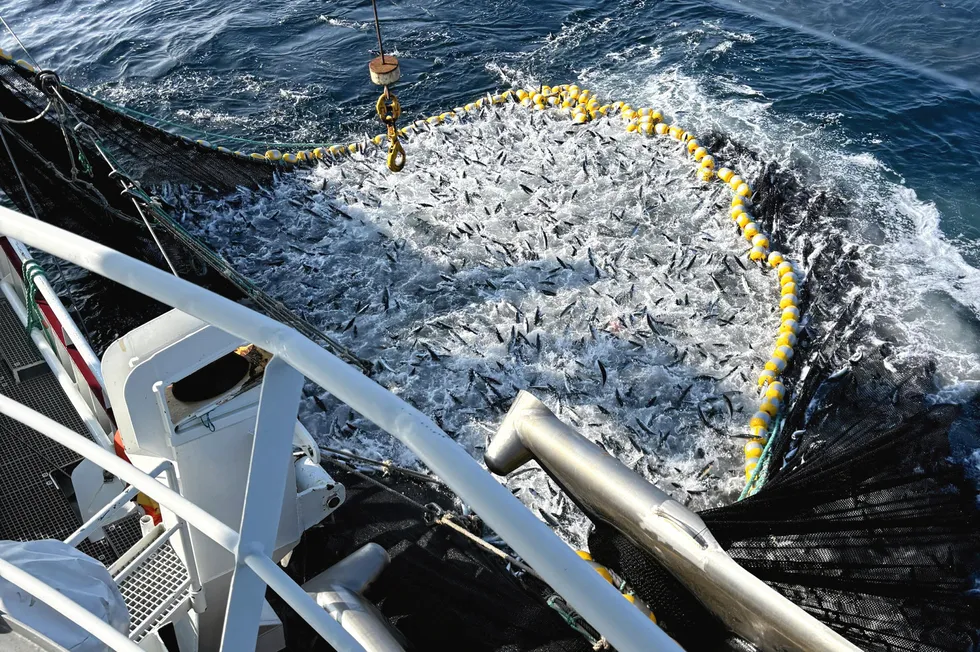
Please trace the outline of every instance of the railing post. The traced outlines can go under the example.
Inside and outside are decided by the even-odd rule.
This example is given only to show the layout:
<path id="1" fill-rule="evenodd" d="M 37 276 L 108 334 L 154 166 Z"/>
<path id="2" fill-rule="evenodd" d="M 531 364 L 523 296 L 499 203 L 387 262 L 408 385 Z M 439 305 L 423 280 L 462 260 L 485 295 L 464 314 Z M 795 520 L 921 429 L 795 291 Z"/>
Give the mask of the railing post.
<path id="1" fill-rule="evenodd" d="M 297 416 L 301 390 L 304 380 L 303 376 L 276 356 L 266 365 L 260 397 L 238 544 L 234 551 L 236 558 L 226 612 L 221 647 L 222 652 L 237 652 L 255 648 L 266 585 L 244 562 L 248 555 L 270 556 L 273 552 L 292 449 L 293 424 Z"/>

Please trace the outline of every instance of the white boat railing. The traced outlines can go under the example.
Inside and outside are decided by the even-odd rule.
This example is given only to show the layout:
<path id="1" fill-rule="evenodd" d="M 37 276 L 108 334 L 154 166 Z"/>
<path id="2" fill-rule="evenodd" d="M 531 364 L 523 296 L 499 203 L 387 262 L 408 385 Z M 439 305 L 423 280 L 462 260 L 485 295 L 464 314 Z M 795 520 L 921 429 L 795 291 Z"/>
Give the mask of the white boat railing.
<path id="1" fill-rule="evenodd" d="M 601 577 L 467 453 L 426 416 L 293 329 L 249 309 L 135 259 L 55 227 L 0 207 L 0 233 L 113 280 L 273 353 L 277 361 L 308 378 L 405 444 L 616 649 L 623 651 L 678 650 L 679 646 L 637 609 L 627 608 L 620 592 Z M 100 465 L 160 503 L 236 556 L 237 568 L 247 568 L 272 589 L 337 650 L 358 650 L 362 647 L 271 560 L 257 540 L 242 540 L 238 533 L 163 484 L 141 472 L 109 452 L 19 403 L 0 398 L 0 410 Z M 264 585 L 243 582 L 243 589 L 237 596 L 233 586 L 227 613 L 222 649 L 248 649 L 229 631 L 249 631 L 253 647 L 256 631 L 235 620 L 240 616 L 235 599 L 248 594 L 260 600 Z M 265 508 L 247 492 L 243 514 L 243 530 L 252 531 L 253 516 Z M 269 481 L 261 464 L 251 465 L 248 487 Z M 261 407 L 253 454 L 260 448 Z M 224 647 L 233 639 L 240 647 Z M 273 445 L 271 434 L 262 445 Z M 36 598 L 47 602 L 44 592 Z"/>
<path id="2" fill-rule="evenodd" d="M 86 365 L 101 386 L 104 386 L 99 359 L 60 300 L 57 293 L 51 285 L 46 276 L 39 276 L 34 280 L 39 292 L 49 305 L 64 331 L 67 340 L 74 345 Z M 11 247 L 19 258 L 22 264 L 32 258 L 26 246 L 17 240 L 9 240 Z"/>
<path id="3" fill-rule="evenodd" d="M 49 324 L 46 316 L 43 324 L 55 357 L 56 367 L 47 359 L 49 365 L 56 374 L 59 367 L 74 387 L 74 392 L 67 394 L 76 394 L 83 400 L 110 440 L 112 439 L 111 420 L 108 414 L 109 401 L 102 376 L 101 365 L 89 342 L 81 332 L 44 274 L 33 276 L 33 281 L 38 293 L 50 311 L 54 324 Z M 29 300 L 22 276 L 24 264 L 33 260 L 27 247 L 19 241 L 8 238 L 3 244 L 4 251 L 0 253 L 0 278 L 5 284 L 5 288 L 13 291 L 17 300 L 7 297 L 23 322 L 22 312 Z M 70 354 L 69 347 L 77 353 L 77 359 Z"/>

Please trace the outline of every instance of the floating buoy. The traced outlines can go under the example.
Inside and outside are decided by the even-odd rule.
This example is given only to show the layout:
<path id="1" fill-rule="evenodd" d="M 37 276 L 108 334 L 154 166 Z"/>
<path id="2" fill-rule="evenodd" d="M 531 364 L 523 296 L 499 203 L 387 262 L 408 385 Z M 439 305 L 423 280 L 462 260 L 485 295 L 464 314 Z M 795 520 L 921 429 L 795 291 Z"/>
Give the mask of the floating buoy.
<path id="1" fill-rule="evenodd" d="M 780 402 L 778 398 L 771 398 L 764 402 L 760 407 L 760 411 L 767 413 L 771 417 L 775 417 L 779 410 Z"/>
<path id="2" fill-rule="evenodd" d="M 773 355 L 787 362 L 787 363 L 792 359 L 793 355 L 793 349 L 790 347 L 785 345 L 781 345 L 776 347 Z"/>
<path id="3" fill-rule="evenodd" d="M 787 320 L 781 324 L 780 329 L 779 327 L 780 332 L 787 333 L 797 334 L 799 331 L 799 323 L 795 320 Z"/>
<path id="4" fill-rule="evenodd" d="M 783 383 L 778 381 L 769 384 L 765 394 L 769 398 L 777 398 L 781 400 L 784 398 L 786 389 Z"/>
<path id="5" fill-rule="evenodd" d="M 797 344 L 798 340 L 797 336 L 791 332 L 783 332 L 778 335 L 776 342 L 778 346 L 783 344 L 791 346 L 795 346 Z"/>
<path id="6" fill-rule="evenodd" d="M 775 373 L 781 374 L 785 370 L 787 365 L 785 360 L 775 357 L 771 357 L 765 364 L 765 369 L 772 371 Z"/>
<path id="7" fill-rule="evenodd" d="M 757 411 L 750 420 L 750 427 L 756 427 L 761 426 L 765 428 L 768 428 L 771 422 L 771 418 L 770 415 L 762 411 Z"/>

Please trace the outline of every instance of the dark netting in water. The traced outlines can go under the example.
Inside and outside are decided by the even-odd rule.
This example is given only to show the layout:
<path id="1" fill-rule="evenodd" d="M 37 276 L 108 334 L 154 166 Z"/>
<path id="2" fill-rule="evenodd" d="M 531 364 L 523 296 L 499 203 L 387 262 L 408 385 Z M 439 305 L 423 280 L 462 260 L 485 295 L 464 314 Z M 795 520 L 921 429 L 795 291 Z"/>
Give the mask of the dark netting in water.
<path id="1" fill-rule="evenodd" d="M 948 434 L 960 408 L 948 405 L 928 406 L 925 400 L 933 376 L 928 364 L 898 375 L 888 371 L 879 355 L 868 353 L 838 370 L 836 359 L 815 355 L 799 386 L 800 395 L 786 418 L 784 436 L 776 439 L 770 477 L 758 493 L 737 503 L 700 513 L 714 535 L 738 563 L 864 650 L 973 650 L 980 642 L 980 597 L 973 588 L 980 547 L 976 489 L 952 456 Z M 621 574 L 650 605 L 681 643 L 720 644 L 723 639 L 706 612 L 656 561 L 604 524 L 589 539 L 594 558 Z"/>
<path id="2" fill-rule="evenodd" d="M 49 73 L 35 74 L 13 63 L 0 61 L 0 111 L 7 120 L 0 119 L 0 127 L 10 151 L 0 153 L 0 188 L 24 214 L 29 214 L 164 269 L 173 268 L 179 276 L 232 299 L 246 301 L 256 309 L 320 342 L 343 359 L 366 370 L 370 366 L 261 290 L 185 230 L 170 214 L 170 208 L 152 194 L 152 187 L 178 183 L 210 192 L 227 192 L 239 186 L 254 186 L 271 182 L 280 164 L 226 153 L 167 132 L 125 115 L 61 84 Z M 159 303 L 127 292 L 106 280 L 98 291 L 127 298 L 127 314 L 117 336 L 166 310 Z"/>
<path id="3" fill-rule="evenodd" d="M 119 179 L 111 177 L 112 168 L 96 147 L 96 140 L 132 180 L 150 187 L 168 180 L 214 190 L 228 190 L 240 184 L 251 184 L 272 179 L 272 166 L 221 155 L 114 112 L 63 86 L 58 91 L 67 104 L 54 101 L 44 117 L 22 125 L 0 121 L 9 152 L 0 151 L 0 187 L 22 213 L 31 215 L 124 252 L 166 270 L 168 265 L 147 231 L 143 221 Z M 37 88 L 37 77 L 19 66 L 0 62 L 0 105 L 7 120 L 29 120 L 39 115 L 49 104 L 49 96 Z M 235 299 L 242 295 L 216 274 L 207 274 L 205 264 L 169 232 L 155 223 L 157 235 L 178 273 Z M 77 128 L 81 122 L 92 128 Z"/>
<path id="4" fill-rule="evenodd" d="M 980 528 L 976 487 L 960 463 L 964 453 L 951 444 L 952 429 L 976 445 L 977 432 L 974 414 L 978 406 L 933 405 L 935 366 L 927 361 L 890 361 L 891 331 L 862 305 L 860 288 L 868 281 L 857 271 L 859 252 L 841 232 L 826 232 L 822 248 L 815 252 L 806 233 L 820 229 L 827 214 L 837 215 L 861 231 L 861 216 L 849 216 L 840 198 L 807 191 L 790 171 L 771 164 L 753 184 L 757 196 L 753 213 L 775 241 L 800 240 L 808 277 L 820 283 L 805 285 L 802 294 L 806 323 L 788 384 L 790 404 L 778 435 L 774 436 L 766 483 L 756 494 L 734 504 L 700 513 L 712 532 L 738 563 L 864 650 L 974 650 L 980 647 L 980 595 L 975 588 L 980 562 Z M 623 576 L 661 619 L 667 631 L 692 649 L 721 649 L 736 642 L 717 629 L 711 616 L 657 561 L 607 525 L 598 525 L 588 541 L 594 558 Z M 718 133 L 702 138 L 714 152 L 741 148 Z"/>

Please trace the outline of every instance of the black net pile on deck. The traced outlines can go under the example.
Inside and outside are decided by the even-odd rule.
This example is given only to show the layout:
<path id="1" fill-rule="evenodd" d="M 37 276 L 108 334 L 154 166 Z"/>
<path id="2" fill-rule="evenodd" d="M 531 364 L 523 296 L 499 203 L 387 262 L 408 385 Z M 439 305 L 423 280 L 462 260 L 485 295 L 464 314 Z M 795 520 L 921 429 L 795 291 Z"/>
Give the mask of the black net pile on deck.
<path id="1" fill-rule="evenodd" d="M 530 576 L 514 577 L 502 561 L 445 526 L 432 525 L 421 505 L 435 502 L 448 511 L 454 507 L 454 497 L 437 488 L 394 476 L 372 482 L 331 464 L 327 468 L 333 477 L 345 485 L 346 504 L 318 527 L 307 531 L 291 558 L 287 571 L 300 583 L 308 580 L 370 541 L 387 549 L 392 561 L 365 594 L 408 641 L 408 650 L 424 651 L 511 652 L 589 652 L 594 648 L 546 604 L 542 596 L 551 592 L 545 585 Z M 331 649 L 303 620 L 286 608 L 278 610 L 284 619 L 287 649 L 312 652 Z M 274 607 L 282 606 L 277 597 L 269 596 Z"/>

